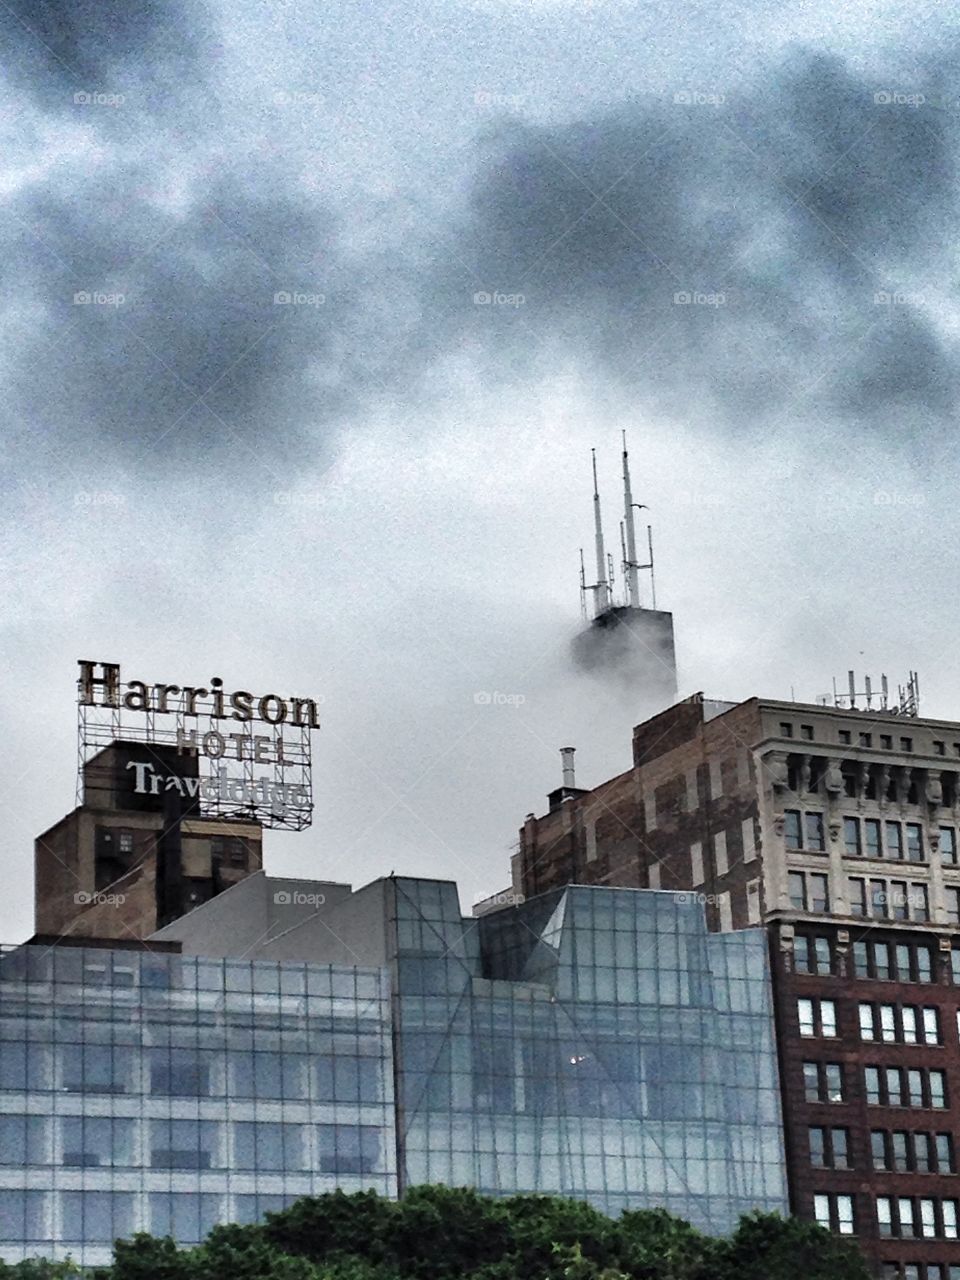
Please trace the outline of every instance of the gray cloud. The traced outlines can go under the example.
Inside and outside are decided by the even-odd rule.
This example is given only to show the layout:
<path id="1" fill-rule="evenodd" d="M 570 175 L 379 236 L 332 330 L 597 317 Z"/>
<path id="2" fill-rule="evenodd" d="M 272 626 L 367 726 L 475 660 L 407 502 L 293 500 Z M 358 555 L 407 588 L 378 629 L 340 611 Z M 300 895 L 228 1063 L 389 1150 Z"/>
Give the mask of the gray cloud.
<path id="1" fill-rule="evenodd" d="M 958 349 L 937 330 L 934 292 L 953 291 L 949 246 L 957 215 L 955 109 L 945 101 L 932 74 L 923 86 L 901 86 L 858 76 L 839 59 L 795 51 L 775 73 L 728 98 L 694 84 L 667 99 L 638 102 L 590 119 L 546 127 L 511 121 L 491 141 L 476 179 L 469 217 L 454 236 L 453 266 L 441 284 L 437 305 L 461 334 L 497 349 L 508 365 L 558 348 L 667 413 L 740 430 L 805 419 L 839 421 L 885 431 L 893 407 L 900 421 L 944 426 L 956 408 Z M 522 307 L 493 316 L 472 304 L 474 281 L 526 299 Z M 898 100 L 919 93 L 926 99 L 917 106 Z"/>

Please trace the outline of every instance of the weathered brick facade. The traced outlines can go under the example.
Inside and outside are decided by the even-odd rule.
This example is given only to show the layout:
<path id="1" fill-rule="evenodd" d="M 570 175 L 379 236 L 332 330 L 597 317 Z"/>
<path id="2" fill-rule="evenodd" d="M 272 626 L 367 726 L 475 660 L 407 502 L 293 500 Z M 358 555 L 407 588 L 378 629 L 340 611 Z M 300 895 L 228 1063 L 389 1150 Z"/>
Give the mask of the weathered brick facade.
<path id="1" fill-rule="evenodd" d="M 591 790 L 562 789 L 552 794 L 549 813 L 525 821 L 514 865 L 514 891 L 528 896 L 569 882 L 671 890 L 701 895 L 712 930 L 766 926 L 771 943 L 791 1195 L 796 1214 L 830 1219 L 835 1230 L 854 1230 L 879 1273 L 911 1280 L 960 1280 L 960 1243 L 955 1222 L 960 1190 L 955 1140 L 960 1140 L 960 724 L 892 713 L 751 699 L 738 705 L 710 703 L 698 695 L 635 728 L 632 768 Z M 807 1101 L 815 1067 L 827 1089 L 838 1067 L 845 1093 L 842 1101 Z M 917 954 L 931 962 L 902 979 L 881 957 Z M 830 953 L 830 972 L 804 972 L 809 937 Z M 850 1167 L 830 1167 L 833 1131 Z M 877 1017 L 876 1030 L 861 1029 L 861 1018 Z M 867 1098 L 875 1078 L 880 1092 Z"/>

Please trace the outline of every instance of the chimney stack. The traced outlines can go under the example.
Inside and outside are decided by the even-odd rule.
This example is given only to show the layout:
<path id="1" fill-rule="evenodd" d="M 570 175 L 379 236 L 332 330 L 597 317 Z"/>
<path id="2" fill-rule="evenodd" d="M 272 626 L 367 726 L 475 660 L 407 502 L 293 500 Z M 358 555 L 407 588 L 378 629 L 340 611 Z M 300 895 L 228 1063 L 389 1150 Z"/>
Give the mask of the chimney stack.
<path id="1" fill-rule="evenodd" d="M 564 789 L 572 789 L 576 788 L 574 758 L 576 748 L 567 746 L 560 749 L 560 753 L 562 762 L 562 784 Z"/>

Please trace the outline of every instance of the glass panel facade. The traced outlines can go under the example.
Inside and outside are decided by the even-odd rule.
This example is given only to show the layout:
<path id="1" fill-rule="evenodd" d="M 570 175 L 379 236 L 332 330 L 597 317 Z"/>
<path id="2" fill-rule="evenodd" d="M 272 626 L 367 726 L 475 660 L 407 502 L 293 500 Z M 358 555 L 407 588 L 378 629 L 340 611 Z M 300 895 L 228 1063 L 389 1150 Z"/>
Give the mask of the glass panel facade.
<path id="1" fill-rule="evenodd" d="M 304 1195 L 370 1187 L 390 1196 L 397 1194 L 389 975 L 386 970 L 337 968 L 326 965 L 196 959 L 170 953 L 25 946 L 0 954 L 0 1253 L 7 1261 L 42 1253 L 96 1266 L 110 1259 L 112 1240 L 140 1230 L 171 1234 L 184 1243 L 200 1240 L 215 1222 L 251 1221 Z M 343 1079 L 329 1089 L 318 1066 L 332 1056 L 343 1065 Z"/>
<path id="2" fill-rule="evenodd" d="M 662 1205 L 711 1233 L 732 1230 L 740 1213 L 756 1208 L 786 1210 L 777 1073 L 764 934 L 760 931 L 707 936 L 701 908 L 682 894 L 571 887 L 477 919 L 462 920 L 454 885 L 398 879 L 395 883 L 399 973 L 398 1074 L 403 1101 L 401 1183 L 438 1182 L 475 1186 L 485 1193 L 552 1192 L 587 1200 L 606 1212 Z"/>
<path id="3" fill-rule="evenodd" d="M 0 952 L 0 1146 L 18 1153 L 17 1164 L 0 1157 L 0 1255 L 11 1261 L 42 1252 L 93 1267 L 109 1261 L 112 1239 L 145 1230 L 195 1243 L 217 1222 L 251 1222 L 306 1195 L 371 1188 L 391 1197 L 420 1182 L 475 1187 L 488 1194 L 542 1192 L 581 1198 L 615 1217 L 624 1209 L 665 1207 L 708 1232 L 725 1235 L 750 1210 L 788 1212 L 766 932 L 707 933 L 702 906 L 688 894 L 572 886 L 478 918 L 463 919 L 453 883 L 392 878 L 378 889 L 376 913 L 365 918 L 385 968 L 181 956 L 173 952 L 27 946 Z M 817 1091 L 840 1090 L 827 1063 Z M 311 959 L 328 954 L 313 939 Z"/>

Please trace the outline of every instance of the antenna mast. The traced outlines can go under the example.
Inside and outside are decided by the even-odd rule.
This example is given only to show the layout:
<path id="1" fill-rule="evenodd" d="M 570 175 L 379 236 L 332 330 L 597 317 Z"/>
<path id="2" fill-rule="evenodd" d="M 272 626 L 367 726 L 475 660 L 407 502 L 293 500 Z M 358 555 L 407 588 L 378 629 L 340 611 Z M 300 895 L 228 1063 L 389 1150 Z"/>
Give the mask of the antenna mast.
<path id="1" fill-rule="evenodd" d="M 634 511 L 625 431 L 624 430 L 622 459 L 623 467 L 625 526 L 626 542 L 624 553 L 624 570 L 627 592 L 627 603 L 630 607 L 639 608 L 641 603 L 640 599 Z"/>
<path id="2" fill-rule="evenodd" d="M 610 607 L 610 590 L 607 576 L 608 568 L 603 538 L 600 503 L 597 478 L 596 451 L 591 449 L 594 486 L 594 503 L 597 580 L 594 587 L 595 597 L 595 616 L 599 616 Z"/>

